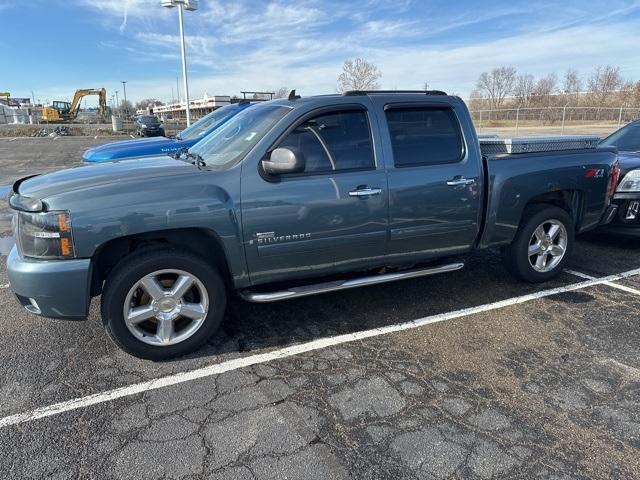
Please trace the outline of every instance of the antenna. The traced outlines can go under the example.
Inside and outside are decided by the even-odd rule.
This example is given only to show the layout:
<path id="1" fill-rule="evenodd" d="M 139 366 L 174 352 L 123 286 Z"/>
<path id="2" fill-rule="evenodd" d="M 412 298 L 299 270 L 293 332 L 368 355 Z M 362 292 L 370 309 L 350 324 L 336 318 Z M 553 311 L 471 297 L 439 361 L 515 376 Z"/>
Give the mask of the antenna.
<path id="1" fill-rule="evenodd" d="M 300 99 L 301 97 L 300 95 L 296 95 L 296 90 L 294 89 L 290 91 L 288 98 L 288 100 L 292 101 L 295 100 Z"/>

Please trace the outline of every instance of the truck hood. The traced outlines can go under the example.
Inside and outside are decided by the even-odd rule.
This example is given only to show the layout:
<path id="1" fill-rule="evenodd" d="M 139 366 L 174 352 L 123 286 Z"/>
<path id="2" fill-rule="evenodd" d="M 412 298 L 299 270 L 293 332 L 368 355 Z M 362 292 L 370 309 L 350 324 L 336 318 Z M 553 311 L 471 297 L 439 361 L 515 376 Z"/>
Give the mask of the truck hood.
<path id="1" fill-rule="evenodd" d="M 201 173 L 195 165 L 167 156 L 158 156 L 132 161 L 112 162 L 93 164 L 84 164 L 55 172 L 21 179 L 14 184 L 13 191 L 22 195 L 42 200 L 58 194 L 112 184 L 118 184 L 119 188 L 126 189 L 126 183 L 138 183 L 156 178 L 167 177 L 190 173 L 197 174 Z"/>
<path id="2" fill-rule="evenodd" d="M 154 155 L 160 155 L 169 151 L 174 151 L 180 148 L 180 142 L 175 139 L 163 137 L 154 137 L 145 139 L 134 139 L 110 143 L 89 149 L 83 154 L 83 160 L 87 162 L 95 162 L 106 161 L 124 158 Z"/>

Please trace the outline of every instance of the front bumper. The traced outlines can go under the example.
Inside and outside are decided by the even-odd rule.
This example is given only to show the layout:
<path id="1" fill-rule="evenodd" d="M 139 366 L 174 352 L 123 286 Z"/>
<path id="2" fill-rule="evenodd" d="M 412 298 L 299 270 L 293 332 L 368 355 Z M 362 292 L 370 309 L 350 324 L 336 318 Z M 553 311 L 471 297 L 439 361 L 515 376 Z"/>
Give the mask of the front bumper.
<path id="1" fill-rule="evenodd" d="M 89 287 L 91 275 L 91 264 L 90 259 L 46 261 L 26 259 L 20 256 L 15 246 L 11 251 L 7 260 L 7 268 L 10 286 L 25 309 L 34 314 L 55 318 L 83 319 L 87 317 L 90 297 L 89 292 Z"/>
<path id="2" fill-rule="evenodd" d="M 636 194 L 616 194 L 613 201 L 617 207 L 617 211 L 615 215 L 609 223 L 600 227 L 600 231 L 617 234 L 635 236 L 640 236 L 640 195 Z"/>

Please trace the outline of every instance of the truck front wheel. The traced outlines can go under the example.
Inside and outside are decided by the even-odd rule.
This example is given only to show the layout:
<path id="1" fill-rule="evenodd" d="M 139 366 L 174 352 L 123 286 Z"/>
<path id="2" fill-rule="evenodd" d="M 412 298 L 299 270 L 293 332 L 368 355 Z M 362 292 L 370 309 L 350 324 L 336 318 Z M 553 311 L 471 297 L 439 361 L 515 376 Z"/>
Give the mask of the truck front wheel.
<path id="1" fill-rule="evenodd" d="M 224 284 L 219 272 L 197 256 L 185 251 L 168 248 L 161 248 L 134 253 L 122 261 L 108 277 L 102 296 L 101 307 L 102 318 L 106 331 L 119 347 L 137 357 L 153 360 L 163 360 L 187 354 L 202 346 L 217 330 L 223 318 L 226 305 L 226 293 Z"/>
<path id="2" fill-rule="evenodd" d="M 538 283 L 551 280 L 561 273 L 564 264 L 573 247 L 575 235 L 573 220 L 565 210 L 554 206 L 544 205 L 535 205 L 527 208 L 523 215 L 523 222 L 520 227 L 513 242 L 502 249 L 503 260 L 507 268 L 515 275 L 523 280 L 533 283 Z"/>

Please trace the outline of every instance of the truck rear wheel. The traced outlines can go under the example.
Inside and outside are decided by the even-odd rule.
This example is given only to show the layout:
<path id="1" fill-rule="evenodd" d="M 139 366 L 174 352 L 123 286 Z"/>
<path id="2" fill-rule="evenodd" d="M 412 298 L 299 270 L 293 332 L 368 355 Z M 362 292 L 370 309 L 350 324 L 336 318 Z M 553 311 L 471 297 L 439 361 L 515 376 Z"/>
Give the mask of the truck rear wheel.
<path id="1" fill-rule="evenodd" d="M 551 280 L 561 273 L 564 264 L 573 247 L 575 237 L 573 220 L 565 210 L 554 206 L 544 205 L 534 205 L 526 209 L 523 215 L 523 221 L 512 243 L 502 249 L 503 259 L 506 267 L 515 275 L 521 279 L 533 283 L 538 283 Z"/>
<path id="2" fill-rule="evenodd" d="M 202 346 L 217 330 L 222 320 L 226 306 L 226 293 L 224 284 L 219 272 L 197 256 L 185 251 L 169 248 L 161 248 L 135 253 L 122 261 L 108 277 L 102 296 L 101 308 L 103 323 L 108 334 L 119 347 L 137 357 L 153 360 L 163 360 L 187 354 Z"/>

